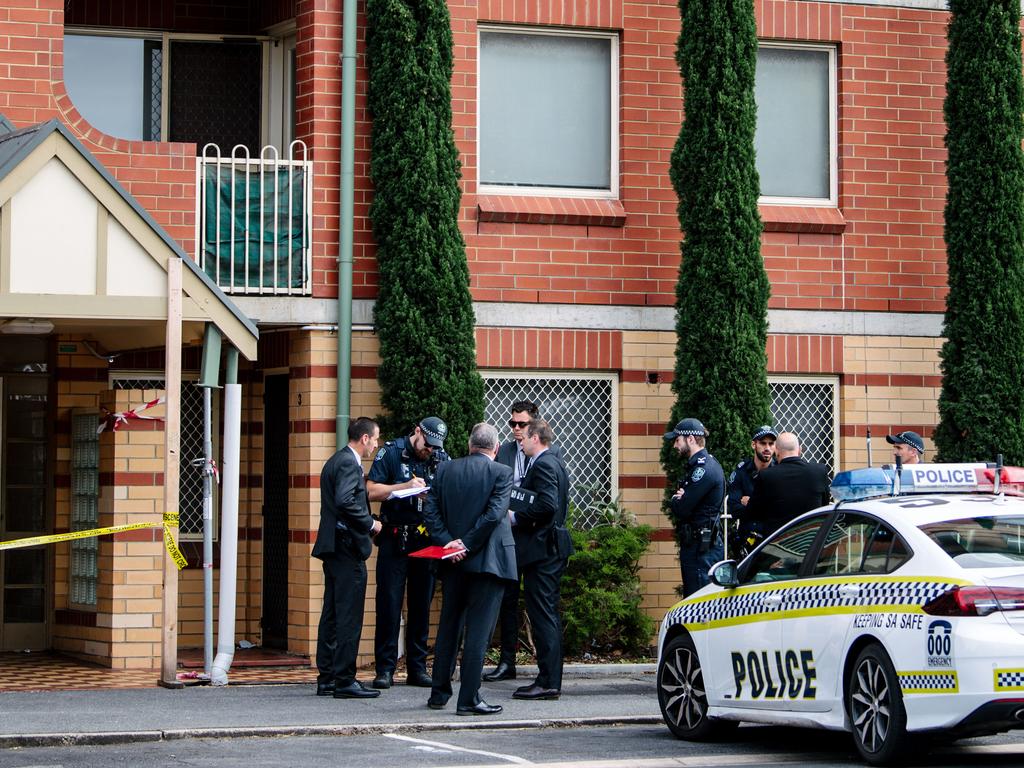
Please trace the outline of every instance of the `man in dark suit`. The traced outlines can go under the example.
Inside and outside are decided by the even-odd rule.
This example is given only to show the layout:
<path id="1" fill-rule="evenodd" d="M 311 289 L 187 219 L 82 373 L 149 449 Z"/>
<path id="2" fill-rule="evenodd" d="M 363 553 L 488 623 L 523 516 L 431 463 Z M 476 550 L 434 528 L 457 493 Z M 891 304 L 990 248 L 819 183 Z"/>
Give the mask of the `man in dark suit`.
<path id="1" fill-rule="evenodd" d="M 321 474 L 321 519 L 312 555 L 322 560 L 325 579 L 323 605 L 318 631 L 316 662 L 318 670 L 317 695 L 338 698 L 373 698 L 380 695 L 379 691 L 367 688 L 355 679 L 357 651 L 362 628 L 367 574 L 365 563 L 371 552 L 371 537 L 380 531 L 381 524 L 370 515 L 361 461 L 374 455 L 379 438 L 379 426 L 372 420 L 361 416 L 348 426 L 348 446 L 336 452 L 326 463 Z"/>
<path id="2" fill-rule="evenodd" d="M 460 688 L 456 713 L 460 715 L 488 715 L 502 712 L 502 706 L 488 704 L 478 696 L 485 652 L 493 630 L 505 582 L 517 579 L 514 542 L 507 512 L 512 484 L 511 469 L 493 461 L 498 448 L 497 430 L 489 424 L 479 423 L 471 431 L 468 456 L 439 465 L 424 508 L 424 520 L 433 542 L 454 553 L 440 564 L 443 599 L 435 650 L 431 696 L 427 705 L 434 710 L 443 708 L 452 694 L 451 675 L 458 649 L 460 629 L 465 624 L 465 635 L 460 672 Z"/>
<path id="3" fill-rule="evenodd" d="M 745 518 L 760 528 L 764 535 L 769 535 L 799 515 L 814 508 L 828 504 L 830 500 L 830 481 L 827 468 L 823 465 L 808 462 L 800 456 L 800 446 L 797 436 L 790 432 L 781 432 L 776 442 L 776 455 L 777 465 L 760 472 L 755 480 Z"/>
<path id="4" fill-rule="evenodd" d="M 538 419 L 530 422 L 523 440 L 524 450 L 530 462 L 520 487 L 536 494 L 531 504 L 521 511 L 511 511 L 519 570 L 522 575 L 526 609 L 533 631 L 539 672 L 534 682 L 516 689 L 512 698 L 527 700 L 556 699 L 560 696 L 562 670 L 561 623 L 558 607 L 560 596 L 560 579 L 573 549 L 568 532 L 564 527 L 568 508 L 568 476 L 564 463 L 548 449 L 555 438 L 548 422 Z"/>
<path id="5" fill-rule="evenodd" d="M 497 681 L 516 678 L 516 658 L 518 647 L 520 618 L 519 613 L 520 584 L 517 580 L 506 585 L 499 614 L 500 656 L 496 668 L 482 677 L 486 681 Z M 519 487 L 525 474 L 528 460 L 522 448 L 522 442 L 530 421 L 539 417 L 539 408 L 535 402 L 524 400 L 511 404 L 511 417 L 508 423 L 512 431 L 513 439 L 501 444 L 495 461 L 507 466 L 513 470 L 513 484 Z M 564 459 L 564 455 L 559 445 L 551 445 L 548 450 L 555 456 Z"/>

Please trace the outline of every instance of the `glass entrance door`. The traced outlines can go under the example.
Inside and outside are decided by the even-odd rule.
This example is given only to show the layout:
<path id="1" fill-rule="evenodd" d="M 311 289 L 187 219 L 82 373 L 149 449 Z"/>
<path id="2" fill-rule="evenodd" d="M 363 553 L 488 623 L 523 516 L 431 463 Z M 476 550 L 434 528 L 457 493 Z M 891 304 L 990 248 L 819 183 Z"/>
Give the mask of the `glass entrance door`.
<path id="1" fill-rule="evenodd" d="M 47 378 L 42 377 L 5 376 L 0 379 L 0 532 L 0 542 L 49 533 L 47 495 L 50 486 L 48 460 Z M 47 586 L 52 544 L 0 552 L 0 650 L 40 650 L 47 647 L 47 619 L 49 612 Z"/>

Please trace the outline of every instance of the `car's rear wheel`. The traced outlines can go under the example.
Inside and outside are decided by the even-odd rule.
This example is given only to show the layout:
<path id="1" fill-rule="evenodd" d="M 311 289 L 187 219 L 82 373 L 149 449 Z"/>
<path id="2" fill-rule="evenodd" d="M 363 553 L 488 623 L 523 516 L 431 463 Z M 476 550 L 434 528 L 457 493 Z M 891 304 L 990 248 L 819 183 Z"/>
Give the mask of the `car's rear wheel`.
<path id="1" fill-rule="evenodd" d="M 881 646 L 874 644 L 864 648 L 855 660 L 847 690 L 847 708 L 855 745 L 862 758 L 871 765 L 889 765 L 902 756 L 907 746 L 906 714 L 898 678 L 889 657 Z"/>
<path id="2" fill-rule="evenodd" d="M 711 739 L 721 734 L 724 728 L 736 724 L 709 718 L 707 714 L 708 704 L 701 664 L 691 637 L 682 634 L 668 642 L 662 652 L 657 676 L 659 703 L 663 717 L 670 730 L 677 738 L 698 741 Z"/>

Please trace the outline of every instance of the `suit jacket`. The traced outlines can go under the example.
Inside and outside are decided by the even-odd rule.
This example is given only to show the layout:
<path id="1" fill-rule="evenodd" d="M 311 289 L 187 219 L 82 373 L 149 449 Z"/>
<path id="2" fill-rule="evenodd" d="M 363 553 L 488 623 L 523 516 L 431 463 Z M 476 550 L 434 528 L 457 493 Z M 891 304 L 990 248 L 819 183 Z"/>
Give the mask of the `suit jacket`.
<path id="1" fill-rule="evenodd" d="M 312 552 L 313 556 L 322 559 L 327 555 L 333 555 L 337 543 L 347 547 L 354 556 L 366 561 L 372 549 L 370 532 L 374 523 L 370 513 L 362 466 L 351 449 L 347 446 L 334 454 L 326 463 L 321 473 L 321 515 L 317 538 Z M 340 521 L 344 529 L 337 526 Z"/>
<path id="2" fill-rule="evenodd" d="M 567 517 L 569 481 L 564 462 L 548 449 L 531 461 L 529 468 L 521 483 L 522 488 L 533 491 L 536 495 L 534 502 L 526 511 L 516 513 L 516 524 L 513 529 L 515 539 L 517 556 L 520 567 L 551 557 L 558 557 L 554 529 L 563 527 Z"/>
<path id="3" fill-rule="evenodd" d="M 439 465 L 428 495 L 424 511 L 424 520 L 434 543 L 442 546 L 461 538 L 469 553 L 456 567 L 467 573 L 488 573 L 504 580 L 518 580 L 515 556 L 515 545 L 507 512 L 512 484 L 512 471 L 507 467 L 492 461 L 484 454 L 472 453 L 465 457 Z"/>
<path id="4" fill-rule="evenodd" d="M 754 482 L 754 486 L 744 519 L 752 523 L 760 523 L 765 534 L 770 534 L 800 514 L 830 502 L 830 482 L 827 469 L 824 465 L 808 462 L 801 457 L 795 456 L 783 459 L 776 465 L 760 472 Z"/>
<path id="5" fill-rule="evenodd" d="M 513 439 L 500 445 L 495 461 L 509 467 L 514 470 L 519 443 Z M 562 450 L 559 445 L 552 445 L 547 449 L 555 456 L 562 459 L 564 464 L 565 458 Z"/>

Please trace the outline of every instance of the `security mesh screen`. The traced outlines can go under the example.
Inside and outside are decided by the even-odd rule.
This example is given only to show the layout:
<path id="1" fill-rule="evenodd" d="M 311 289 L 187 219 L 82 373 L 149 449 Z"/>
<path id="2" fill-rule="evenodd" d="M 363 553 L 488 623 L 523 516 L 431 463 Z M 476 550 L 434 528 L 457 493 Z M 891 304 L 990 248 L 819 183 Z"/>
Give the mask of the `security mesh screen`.
<path id="1" fill-rule="evenodd" d="M 800 442 L 803 457 L 809 461 L 821 463 L 835 470 L 835 397 L 836 385 L 835 381 L 806 382 L 774 381 L 769 383 L 771 394 L 771 411 L 774 418 L 774 426 L 779 431 L 788 431 L 796 434 Z"/>
<path id="2" fill-rule="evenodd" d="M 599 522 L 599 507 L 613 501 L 614 477 L 612 446 L 614 380 L 610 378 L 541 378 L 485 376 L 485 419 L 497 427 L 502 442 L 512 439 L 511 429 L 508 425 L 511 404 L 522 399 L 538 403 L 541 416 L 549 422 L 555 434 L 555 442 L 561 446 L 570 475 L 570 501 L 577 509 L 573 524 L 581 528 L 590 528 Z"/>
<path id="3" fill-rule="evenodd" d="M 203 534 L 202 501 L 203 427 L 203 403 L 202 390 L 191 382 L 183 381 L 181 388 L 180 419 L 179 520 L 179 534 L 182 540 L 201 539 Z M 164 390 L 164 379 L 136 379 L 118 378 L 111 383 L 114 390 Z M 217 529 L 214 525 L 214 539 Z"/>

